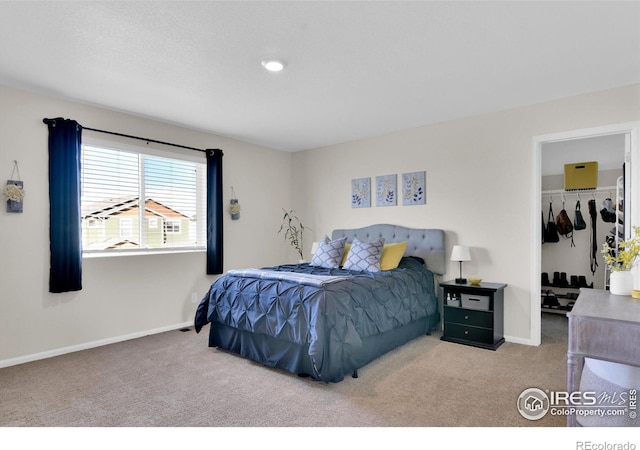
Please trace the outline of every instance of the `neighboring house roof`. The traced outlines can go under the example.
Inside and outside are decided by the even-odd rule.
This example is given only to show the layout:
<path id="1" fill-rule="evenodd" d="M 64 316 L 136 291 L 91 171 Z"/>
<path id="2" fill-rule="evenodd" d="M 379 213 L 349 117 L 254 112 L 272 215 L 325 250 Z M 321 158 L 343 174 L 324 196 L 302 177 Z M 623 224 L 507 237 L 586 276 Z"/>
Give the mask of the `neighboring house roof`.
<path id="1" fill-rule="evenodd" d="M 106 200 L 83 207 L 82 218 L 107 218 L 118 215 L 134 215 L 139 207 L 139 196 L 130 196 L 126 197 Z M 189 219 L 189 217 L 170 207 L 158 201 L 151 198 L 146 198 L 145 203 L 145 216 L 157 216 L 170 219 L 181 218 L 185 218 Z"/>
<path id="2" fill-rule="evenodd" d="M 139 244 L 133 241 L 127 239 L 117 238 L 112 238 L 101 242 L 94 242 L 83 246 L 83 250 L 103 250 L 121 248 L 138 248 Z"/>

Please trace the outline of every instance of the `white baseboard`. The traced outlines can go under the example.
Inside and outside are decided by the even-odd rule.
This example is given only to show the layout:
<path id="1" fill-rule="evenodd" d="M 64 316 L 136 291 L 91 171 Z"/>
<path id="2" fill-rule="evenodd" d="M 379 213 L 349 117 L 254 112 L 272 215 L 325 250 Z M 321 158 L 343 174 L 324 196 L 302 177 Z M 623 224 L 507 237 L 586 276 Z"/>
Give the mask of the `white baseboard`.
<path id="1" fill-rule="evenodd" d="M 36 361 L 74 352 L 111 344 L 155 334 L 171 331 L 185 327 L 193 326 L 193 322 L 185 322 L 180 324 L 176 324 L 150 330 L 105 339 L 67 347 L 47 351 L 4 360 L 0 360 L 0 368 L 8 367 L 20 364 Z"/>
<path id="2" fill-rule="evenodd" d="M 504 336 L 506 342 L 534 346 L 533 342 L 531 339 L 527 339 L 518 337 L 508 336 Z"/>

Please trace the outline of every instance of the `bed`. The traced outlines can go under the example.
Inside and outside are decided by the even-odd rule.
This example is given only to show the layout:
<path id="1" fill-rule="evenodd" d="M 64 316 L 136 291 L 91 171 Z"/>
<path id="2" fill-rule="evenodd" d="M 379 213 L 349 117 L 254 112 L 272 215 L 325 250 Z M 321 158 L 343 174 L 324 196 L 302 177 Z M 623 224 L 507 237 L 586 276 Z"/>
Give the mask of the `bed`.
<path id="1" fill-rule="evenodd" d="M 331 241 L 345 240 L 350 244 L 384 239 L 385 244 L 406 242 L 407 246 L 397 268 L 375 272 L 319 267 L 309 264 L 288 264 L 262 269 L 251 269 L 227 272 L 213 283 L 197 308 L 194 323 L 197 333 L 209 323 L 209 346 L 228 351 L 273 367 L 326 382 L 339 382 L 347 375 L 358 376 L 358 369 L 391 350 L 435 329 L 440 319 L 436 278 L 445 273 L 444 231 L 437 229 L 414 229 L 388 224 L 378 224 L 362 228 L 334 230 Z"/>

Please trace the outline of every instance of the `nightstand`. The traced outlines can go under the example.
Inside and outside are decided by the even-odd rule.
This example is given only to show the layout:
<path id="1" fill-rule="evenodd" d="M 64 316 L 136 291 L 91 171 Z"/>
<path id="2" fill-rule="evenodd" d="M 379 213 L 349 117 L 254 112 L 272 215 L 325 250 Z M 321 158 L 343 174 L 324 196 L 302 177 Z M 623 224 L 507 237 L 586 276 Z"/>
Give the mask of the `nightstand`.
<path id="1" fill-rule="evenodd" d="M 504 330 L 504 290 L 507 284 L 482 282 L 478 285 L 464 284 L 457 284 L 453 280 L 439 284 L 443 289 L 444 331 L 441 340 L 469 345 L 487 349 L 495 350 L 505 341 L 503 336 Z"/>

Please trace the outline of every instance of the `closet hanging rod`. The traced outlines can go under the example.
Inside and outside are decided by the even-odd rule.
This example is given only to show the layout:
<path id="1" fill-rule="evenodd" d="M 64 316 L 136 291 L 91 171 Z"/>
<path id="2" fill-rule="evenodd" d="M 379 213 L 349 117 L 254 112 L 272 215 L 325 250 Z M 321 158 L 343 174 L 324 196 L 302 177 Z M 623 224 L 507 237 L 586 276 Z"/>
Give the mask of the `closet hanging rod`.
<path id="1" fill-rule="evenodd" d="M 562 189 L 548 190 L 544 190 L 540 193 L 543 195 L 551 195 L 558 194 L 566 196 L 566 195 L 570 195 L 585 194 L 601 192 L 616 192 L 616 186 L 605 186 L 603 187 L 598 187 L 594 189 L 589 189 L 567 190 Z"/>

